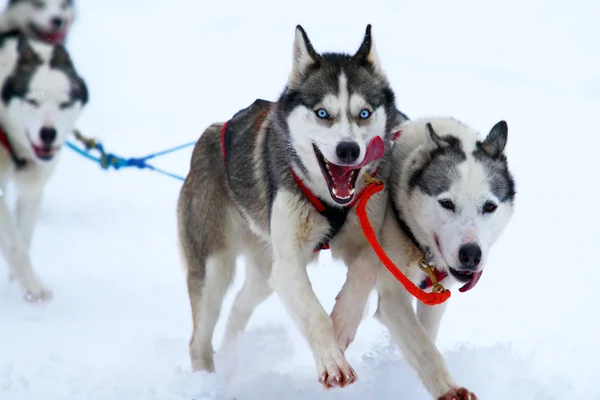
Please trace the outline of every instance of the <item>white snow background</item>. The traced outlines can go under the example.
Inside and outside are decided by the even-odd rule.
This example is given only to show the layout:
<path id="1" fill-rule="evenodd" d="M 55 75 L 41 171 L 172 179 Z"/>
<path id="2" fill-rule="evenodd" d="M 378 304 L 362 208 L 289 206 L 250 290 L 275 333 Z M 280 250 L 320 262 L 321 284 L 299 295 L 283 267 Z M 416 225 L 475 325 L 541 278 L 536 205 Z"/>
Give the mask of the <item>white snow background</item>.
<path id="1" fill-rule="evenodd" d="M 599 270 L 594 252 L 598 245 L 600 183 L 598 114 L 600 107 L 600 6 L 595 1 L 382 1 L 305 1 L 79 0 L 79 17 L 67 44 L 80 72 L 87 80 L 92 99 L 78 126 L 87 135 L 101 137 L 108 150 L 126 156 L 138 156 L 196 139 L 211 122 L 225 120 L 257 98 L 276 100 L 289 75 L 295 24 L 302 24 L 318 51 L 356 51 L 367 23 L 372 23 L 375 44 L 397 96 L 398 107 L 412 118 L 431 115 L 451 115 L 486 133 L 501 118 L 509 125 L 508 157 L 517 182 L 516 214 L 494 250 L 477 289 L 465 294 L 455 292 L 443 321 L 438 343 L 457 382 L 476 392 L 481 399 L 600 399 L 598 283 Z M 54 292 L 54 300 L 42 305 L 26 304 L 16 286 L 0 278 L 0 400 L 300 399 L 427 399 L 425 390 L 376 320 L 367 318 L 347 354 L 360 379 L 350 388 L 325 391 L 319 386 L 309 348 L 274 295 L 258 308 L 235 354 L 218 354 L 216 377 L 191 373 L 187 349 L 192 326 L 185 281 L 176 245 L 175 206 L 181 182 L 151 172 L 133 169 L 107 172 L 67 149 L 47 190 L 31 254 L 36 269 Z M 315 290 L 328 312 L 345 278 L 345 267 L 331 261 L 326 251 L 318 264 L 308 267 Z M 156 161 L 156 165 L 183 174 L 187 173 L 190 149 Z M 235 289 L 229 294 L 214 340 L 217 349 Z M 244 274 L 241 261 L 234 288 L 239 289 Z"/>

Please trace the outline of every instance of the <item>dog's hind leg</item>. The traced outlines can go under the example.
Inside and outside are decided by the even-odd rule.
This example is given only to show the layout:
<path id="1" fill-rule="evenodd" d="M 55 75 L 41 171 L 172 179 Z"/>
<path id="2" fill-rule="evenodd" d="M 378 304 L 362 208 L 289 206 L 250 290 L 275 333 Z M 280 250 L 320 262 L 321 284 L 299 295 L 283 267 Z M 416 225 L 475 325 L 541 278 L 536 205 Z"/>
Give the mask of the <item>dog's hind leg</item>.
<path id="1" fill-rule="evenodd" d="M 223 300 L 232 281 L 238 252 L 236 248 L 236 239 L 234 226 L 236 222 L 236 212 L 218 182 L 219 175 L 207 173 L 196 177 L 192 171 L 182 188 L 178 202 L 177 221 L 180 247 L 187 270 L 187 283 L 193 321 L 193 330 L 189 349 L 193 371 L 215 371 L 214 363 L 212 337 L 221 311 Z"/>
<path id="2" fill-rule="evenodd" d="M 229 248 L 221 252 L 207 257 L 204 265 L 205 275 L 203 280 L 196 269 L 188 271 L 187 281 L 192 311 L 193 323 L 193 331 L 190 343 L 190 354 L 193 371 L 215 372 L 212 340 L 215 327 L 220 316 L 223 300 L 231 283 L 235 266 L 235 255 Z"/>
<path id="3" fill-rule="evenodd" d="M 243 286 L 237 295 L 230 313 L 224 336 L 222 348 L 227 348 L 233 343 L 239 333 L 244 331 L 251 316 L 255 308 L 265 300 L 273 291 L 268 281 L 271 273 L 272 265 L 272 260 L 271 251 L 261 243 L 254 243 L 249 246 L 245 252 L 246 276 Z"/>

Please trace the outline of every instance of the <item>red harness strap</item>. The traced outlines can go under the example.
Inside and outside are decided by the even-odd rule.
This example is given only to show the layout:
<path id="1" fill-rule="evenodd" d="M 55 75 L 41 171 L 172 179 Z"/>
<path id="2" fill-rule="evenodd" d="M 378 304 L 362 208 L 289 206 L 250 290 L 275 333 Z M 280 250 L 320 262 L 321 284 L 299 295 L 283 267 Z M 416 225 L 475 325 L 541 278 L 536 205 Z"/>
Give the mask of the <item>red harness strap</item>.
<path id="1" fill-rule="evenodd" d="M 226 129 L 228 122 L 228 121 L 223 124 L 223 125 L 221 133 L 221 145 L 224 161 L 226 167 L 226 157 L 227 155 L 225 142 L 226 134 Z"/>
<path id="2" fill-rule="evenodd" d="M 364 192 L 364 189 L 356 195 L 354 199 L 345 207 L 346 212 L 341 216 L 338 214 L 333 216 L 329 213 L 327 207 L 303 182 L 297 175 L 292 168 L 290 168 L 293 178 L 303 194 L 311 203 L 316 210 L 328 219 L 333 232 L 326 236 L 324 241 L 318 244 L 314 251 L 317 252 L 321 250 L 325 250 L 330 249 L 329 240 L 338 232 L 346 217 L 347 213 L 359 200 Z M 376 174 L 377 170 L 373 173 Z M 337 227 L 333 226 L 337 225 Z"/>
<path id="3" fill-rule="evenodd" d="M 444 271 L 441 271 L 436 268 L 434 272 L 437 282 L 440 282 L 448 276 L 448 273 Z M 427 277 L 421 284 L 419 287 L 422 289 L 426 289 L 432 287 L 433 283 L 430 277 Z"/>
<path id="4" fill-rule="evenodd" d="M 392 261 L 387 255 L 379 243 L 375 233 L 370 223 L 366 210 L 366 206 L 368 201 L 374 194 L 383 190 L 384 186 L 382 182 L 377 181 L 367 186 L 365 195 L 358 204 L 356 212 L 361 226 L 368 241 L 380 260 L 389 271 L 405 288 L 409 293 L 427 305 L 434 305 L 443 303 L 451 296 L 451 292 L 447 290 L 436 292 L 427 293 L 413 283 L 394 265 Z"/>
<path id="5" fill-rule="evenodd" d="M 18 157 L 14 151 L 2 126 L 0 126 L 0 142 L 5 149 L 7 150 L 17 169 L 24 168 L 27 164 L 27 160 Z"/>
<path id="6" fill-rule="evenodd" d="M 5 133 L 2 127 L 0 127 L 0 142 L 10 153 L 11 151 L 11 147 L 8 141 L 7 135 Z"/>

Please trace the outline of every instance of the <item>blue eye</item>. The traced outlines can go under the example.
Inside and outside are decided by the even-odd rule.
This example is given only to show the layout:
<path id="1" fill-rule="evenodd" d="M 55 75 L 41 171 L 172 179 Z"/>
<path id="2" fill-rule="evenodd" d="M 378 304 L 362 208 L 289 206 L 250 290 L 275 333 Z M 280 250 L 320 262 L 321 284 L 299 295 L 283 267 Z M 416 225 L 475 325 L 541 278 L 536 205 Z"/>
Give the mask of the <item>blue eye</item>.
<path id="1" fill-rule="evenodd" d="M 321 109 L 316 110 L 316 114 L 319 118 L 324 119 L 328 119 L 329 117 L 329 115 L 327 111 L 326 110 L 321 108 Z"/>
<path id="2" fill-rule="evenodd" d="M 360 119 L 366 119 L 370 117 L 371 115 L 371 111 L 367 109 L 363 109 L 360 113 L 359 115 Z"/>

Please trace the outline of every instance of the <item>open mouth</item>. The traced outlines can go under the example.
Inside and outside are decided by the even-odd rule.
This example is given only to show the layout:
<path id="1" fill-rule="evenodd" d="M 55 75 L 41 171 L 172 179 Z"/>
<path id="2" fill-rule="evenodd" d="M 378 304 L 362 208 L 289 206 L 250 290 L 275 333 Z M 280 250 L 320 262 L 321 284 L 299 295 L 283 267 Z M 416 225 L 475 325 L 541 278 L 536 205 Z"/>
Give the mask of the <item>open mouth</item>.
<path id="1" fill-rule="evenodd" d="M 355 168 L 347 166 L 340 166 L 327 161 L 317 146 L 313 144 L 314 150 L 321 169 L 327 183 L 330 194 L 335 201 L 340 204 L 347 204 L 353 199 L 355 192 L 355 186 L 361 167 Z"/>
<path id="2" fill-rule="evenodd" d="M 459 270 L 448 266 L 448 270 L 452 276 L 454 278 L 458 281 L 465 284 L 458 290 L 461 292 L 466 292 L 474 288 L 480 279 L 483 272 L 482 270 L 477 272 L 468 271 L 464 270 Z M 439 240 L 438 236 L 434 234 L 435 241 L 440 255 L 443 255 Z"/>
<path id="3" fill-rule="evenodd" d="M 342 166 L 329 162 L 315 144 L 313 144 L 314 151 L 327 184 L 331 196 L 335 202 L 341 205 L 345 205 L 351 202 L 355 195 L 355 185 L 361 168 L 382 157 L 385 151 L 385 146 L 382 138 L 377 136 L 372 139 L 367 147 L 366 153 L 362 162 L 357 165 L 346 165 Z"/>
<path id="4" fill-rule="evenodd" d="M 42 160 L 47 161 L 51 160 L 54 156 L 58 148 L 50 146 L 51 147 L 45 147 L 47 146 L 40 147 L 33 144 L 31 144 L 33 150 L 37 158 L 41 159 Z"/>
<path id="5" fill-rule="evenodd" d="M 67 30 L 66 28 L 54 30 L 45 31 L 38 28 L 33 24 L 30 24 L 30 29 L 37 37 L 39 39 L 50 44 L 55 45 L 64 43 L 67 34 Z"/>

